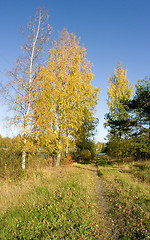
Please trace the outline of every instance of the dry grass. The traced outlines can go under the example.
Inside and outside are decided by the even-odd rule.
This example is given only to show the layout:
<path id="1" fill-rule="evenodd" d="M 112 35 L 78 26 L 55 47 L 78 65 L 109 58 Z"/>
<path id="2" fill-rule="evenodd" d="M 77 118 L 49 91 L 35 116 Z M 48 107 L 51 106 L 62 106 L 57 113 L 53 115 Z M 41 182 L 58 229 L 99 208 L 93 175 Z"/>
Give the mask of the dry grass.
<path id="1" fill-rule="evenodd" d="M 73 165 L 75 166 L 70 166 L 54 168 L 50 167 L 38 169 L 36 171 L 32 169 L 27 170 L 22 179 L 18 181 L 12 181 L 8 180 L 1 183 L 0 202 L 1 207 L 0 210 L 0 221 L 1 227 L 0 234 L 3 240 L 7 239 L 62 239 L 66 240 L 77 239 L 106 239 L 104 234 L 107 234 L 105 230 L 103 218 L 99 216 L 98 206 L 96 202 L 97 198 L 95 188 L 95 179 L 90 166 Z"/>
<path id="2" fill-rule="evenodd" d="M 23 178 L 18 180 L 11 180 L 10 178 L 4 179 L 6 180 L 1 179 L 0 184 L 0 214 L 2 214 L 7 211 L 8 208 L 15 206 L 24 199 L 24 197 L 36 187 L 45 184 L 45 182 L 49 182 L 49 186 L 51 189 L 56 187 L 55 186 L 57 181 L 57 179 L 59 179 L 64 175 L 67 170 L 67 169 L 60 167 L 56 169 L 52 167 L 48 167 L 46 168 L 42 168 L 34 170 L 33 168 L 28 169 L 25 173 Z"/>
<path id="3" fill-rule="evenodd" d="M 106 198 L 107 198 L 110 204 L 109 214 L 114 220 L 114 227 L 118 229 L 119 235 L 117 239 L 136 239 L 134 240 L 150 239 L 150 233 L 149 229 L 150 219 L 150 191 L 149 178 L 146 174 L 148 169 L 149 162 L 134 162 L 130 163 L 117 164 L 116 162 L 113 166 L 105 165 L 107 166 L 99 166 L 99 175 L 103 181 L 105 185 Z"/>

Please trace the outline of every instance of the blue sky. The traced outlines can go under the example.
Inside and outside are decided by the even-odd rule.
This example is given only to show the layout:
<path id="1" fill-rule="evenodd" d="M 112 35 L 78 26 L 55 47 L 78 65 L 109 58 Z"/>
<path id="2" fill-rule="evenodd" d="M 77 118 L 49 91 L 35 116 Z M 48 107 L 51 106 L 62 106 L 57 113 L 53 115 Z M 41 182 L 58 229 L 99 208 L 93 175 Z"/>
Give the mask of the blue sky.
<path id="1" fill-rule="evenodd" d="M 138 80 L 142 79 L 146 76 L 150 76 L 150 0 L 64 0 L 28 0 L 24 1 L 14 0 L 1 0 L 0 3 L 0 81 L 4 82 L 7 80 L 5 74 L 9 70 L 13 67 L 16 58 L 22 54 L 20 48 L 25 39 L 20 33 L 20 26 L 26 26 L 28 21 L 29 17 L 34 15 L 37 7 L 43 5 L 50 10 L 50 17 L 49 22 L 53 29 L 52 38 L 57 37 L 59 32 L 65 27 L 70 33 L 73 32 L 76 36 L 80 37 L 80 42 L 87 50 L 87 57 L 93 64 L 94 80 L 92 84 L 101 88 L 100 99 L 97 108 L 97 112 L 96 116 L 99 117 L 99 124 L 97 130 L 96 141 L 104 141 L 107 131 L 103 129 L 104 115 L 108 112 L 107 105 L 107 89 L 109 76 L 112 76 L 113 72 L 119 61 L 121 61 L 124 68 L 128 67 L 128 71 L 127 75 L 129 82 L 135 85 Z M 6 110 L 0 102 L 0 133 L 4 136 L 8 135 L 11 136 L 13 132 L 6 128 L 4 118 L 6 115 Z"/>

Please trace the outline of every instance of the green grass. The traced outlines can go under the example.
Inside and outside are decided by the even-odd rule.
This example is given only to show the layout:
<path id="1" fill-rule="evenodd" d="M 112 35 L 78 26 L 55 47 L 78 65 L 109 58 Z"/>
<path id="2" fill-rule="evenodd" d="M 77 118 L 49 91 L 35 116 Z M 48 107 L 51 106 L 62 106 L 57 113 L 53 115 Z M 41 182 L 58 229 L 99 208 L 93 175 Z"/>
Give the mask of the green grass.
<path id="1" fill-rule="evenodd" d="M 104 234 L 104 227 L 102 219 L 99 218 L 98 211 L 98 207 L 96 203 L 96 199 L 94 178 L 90 171 L 85 169 L 74 167 L 59 167 L 61 168 L 42 169 L 35 172 L 29 171 L 22 180 L 22 182 L 13 182 L 1 183 L 3 191 L 0 193 L 3 194 L 1 201 L 3 204 L 0 217 L 0 240 L 10 239 L 14 240 L 17 239 L 70 239 L 105 239 Z M 6 195 L 10 197 L 9 201 L 3 202 Z M 17 193 L 19 189 L 20 194 Z"/>
<path id="2" fill-rule="evenodd" d="M 108 235 L 105 223 L 106 219 L 102 214 L 100 207 L 97 203 L 98 199 L 96 193 L 95 179 L 92 165 L 76 164 L 69 166 L 55 168 L 51 167 L 42 167 L 37 169 L 29 168 L 22 177 L 17 180 L 9 179 L 1 179 L 0 184 L 0 239 L 4 240 L 27 239 L 70 239 L 68 240 L 77 239 L 91 239 L 112 239 Z M 150 189 L 148 177 L 141 178 L 149 169 L 149 162 L 116 163 L 108 162 L 107 156 L 102 156 L 97 159 L 98 174 L 104 184 L 105 190 L 105 198 L 109 205 L 107 216 L 111 220 L 109 228 L 115 234 L 117 229 L 116 239 L 128 240 L 135 239 L 143 240 L 150 239 L 149 225 L 150 225 L 149 217 L 150 209 Z"/>
<path id="3" fill-rule="evenodd" d="M 143 182 L 145 182 L 149 184 L 150 184 L 150 162 L 137 162 L 139 163 L 135 163 L 130 167 L 129 172 L 136 178 Z"/>
<path id="4" fill-rule="evenodd" d="M 108 160 L 108 159 L 107 155 L 102 156 L 104 155 L 96 155 L 95 160 L 95 162 L 97 166 L 101 166 L 112 165 L 112 162 Z"/>
<path id="5" fill-rule="evenodd" d="M 147 170 L 147 163 L 137 163 L 134 165 L 135 163 L 121 164 L 115 164 L 112 166 L 107 165 L 98 167 L 99 171 L 99 175 L 103 181 L 105 186 L 105 194 L 110 206 L 108 213 L 113 220 L 115 225 L 118 230 L 119 234 L 118 239 L 136 239 L 134 240 L 150 239 L 150 187 L 148 183 L 148 178 L 142 179 L 139 175 L 140 172 L 143 176 Z"/>

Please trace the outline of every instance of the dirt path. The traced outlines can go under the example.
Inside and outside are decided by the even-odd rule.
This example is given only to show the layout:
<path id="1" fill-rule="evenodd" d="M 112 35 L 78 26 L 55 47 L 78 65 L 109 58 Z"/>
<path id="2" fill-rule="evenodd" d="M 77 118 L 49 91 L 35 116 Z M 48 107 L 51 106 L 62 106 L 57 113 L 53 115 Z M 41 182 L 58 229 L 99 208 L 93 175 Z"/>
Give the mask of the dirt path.
<path id="1" fill-rule="evenodd" d="M 93 166 L 93 169 L 92 174 L 93 174 L 95 178 L 95 182 L 96 190 L 98 198 L 99 212 L 100 215 L 103 219 L 105 227 L 106 235 L 106 240 L 114 240 L 118 239 L 118 235 L 119 235 L 117 228 L 117 226 L 113 220 L 109 217 L 107 212 L 109 209 L 109 202 L 106 201 L 105 194 L 105 188 L 102 180 L 98 175 L 98 171 L 96 166 Z"/>

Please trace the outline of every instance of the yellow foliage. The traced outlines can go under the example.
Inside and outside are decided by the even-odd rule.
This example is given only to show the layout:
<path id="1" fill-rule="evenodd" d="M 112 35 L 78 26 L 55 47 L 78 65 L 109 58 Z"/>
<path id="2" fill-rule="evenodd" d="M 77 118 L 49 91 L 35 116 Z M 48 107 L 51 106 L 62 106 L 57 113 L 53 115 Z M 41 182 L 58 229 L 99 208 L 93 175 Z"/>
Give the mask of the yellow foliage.
<path id="1" fill-rule="evenodd" d="M 110 113 L 111 111 L 111 116 L 115 119 L 119 120 L 124 119 L 128 117 L 128 115 L 124 107 L 123 102 L 124 101 L 128 100 L 131 98 L 133 91 L 133 85 L 129 84 L 129 82 L 127 78 L 127 68 L 125 71 L 119 63 L 118 65 L 114 72 L 114 76 L 109 78 L 108 97 L 109 95 L 108 105 Z"/>
<path id="2" fill-rule="evenodd" d="M 74 139 L 77 131 L 84 121 L 85 111 L 87 116 L 94 112 L 98 97 L 99 89 L 92 86 L 91 82 L 93 79 L 93 74 L 91 70 L 92 65 L 85 57 L 86 54 L 85 49 L 79 46 L 79 41 L 72 33 L 71 35 L 64 29 L 61 34 L 59 40 L 55 42 L 53 48 L 49 50 L 49 60 L 47 66 L 42 66 L 37 76 L 36 82 L 37 86 L 36 93 L 36 100 L 33 107 L 35 113 L 34 117 L 35 121 L 34 128 L 34 132 L 38 138 L 43 138 L 43 144 L 50 144 L 55 142 L 55 148 L 60 150 L 64 146 L 69 144 L 70 139 Z"/>

